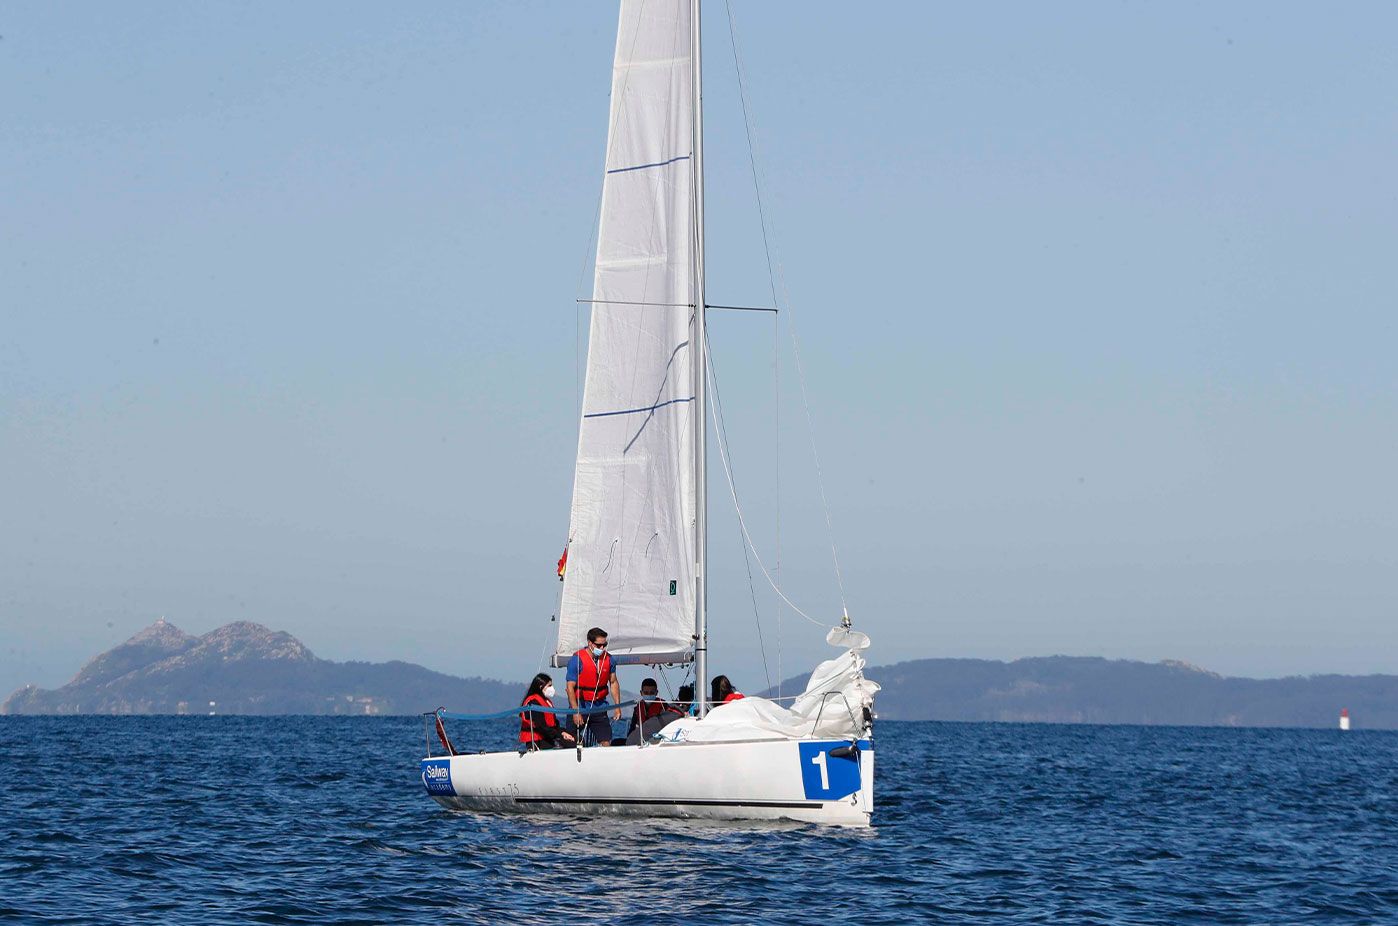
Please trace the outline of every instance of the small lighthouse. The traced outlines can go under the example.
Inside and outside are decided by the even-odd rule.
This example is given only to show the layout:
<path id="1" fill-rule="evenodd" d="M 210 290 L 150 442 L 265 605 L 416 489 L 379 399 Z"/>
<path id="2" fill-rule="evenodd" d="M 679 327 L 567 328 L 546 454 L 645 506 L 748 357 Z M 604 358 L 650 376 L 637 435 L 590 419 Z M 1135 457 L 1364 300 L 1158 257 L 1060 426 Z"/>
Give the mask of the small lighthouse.
<path id="1" fill-rule="evenodd" d="M 1350 718 L 1348 708 L 1342 708 L 1339 719 L 1339 729 L 1342 731 L 1348 731 L 1350 728 Z"/>

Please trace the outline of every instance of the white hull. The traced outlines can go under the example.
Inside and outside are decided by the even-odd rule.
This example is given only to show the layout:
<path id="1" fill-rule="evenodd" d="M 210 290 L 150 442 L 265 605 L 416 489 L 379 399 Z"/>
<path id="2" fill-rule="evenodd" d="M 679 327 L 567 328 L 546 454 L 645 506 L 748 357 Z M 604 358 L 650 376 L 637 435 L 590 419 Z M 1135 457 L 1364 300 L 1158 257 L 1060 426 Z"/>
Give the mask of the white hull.
<path id="1" fill-rule="evenodd" d="M 422 777 L 429 794 L 445 807 L 461 810 L 751 820 L 787 820 L 868 827 L 873 809 L 874 754 L 871 741 L 861 739 L 854 757 L 829 754 L 850 745 L 849 740 L 784 740 L 750 742 L 674 743 L 640 746 L 597 747 L 574 749 L 475 754 L 422 759 Z"/>

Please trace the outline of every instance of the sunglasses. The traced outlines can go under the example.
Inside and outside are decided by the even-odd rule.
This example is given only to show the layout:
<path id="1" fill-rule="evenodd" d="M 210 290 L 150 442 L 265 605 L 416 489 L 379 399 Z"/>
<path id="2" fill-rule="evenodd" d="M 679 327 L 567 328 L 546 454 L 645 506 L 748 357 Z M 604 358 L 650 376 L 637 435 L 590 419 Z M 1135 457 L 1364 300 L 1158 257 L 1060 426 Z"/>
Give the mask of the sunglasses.
<path id="1" fill-rule="evenodd" d="M 605 648 L 608 646 L 608 642 L 605 640 L 600 641 L 593 641 L 591 644 L 592 646 L 600 648 Z"/>

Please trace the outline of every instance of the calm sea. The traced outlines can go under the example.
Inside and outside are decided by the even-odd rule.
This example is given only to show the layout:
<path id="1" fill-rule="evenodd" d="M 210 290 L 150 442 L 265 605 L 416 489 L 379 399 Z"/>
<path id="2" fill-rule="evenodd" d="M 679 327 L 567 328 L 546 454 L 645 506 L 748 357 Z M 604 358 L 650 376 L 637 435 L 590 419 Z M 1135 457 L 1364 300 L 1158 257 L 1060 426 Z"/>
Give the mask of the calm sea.
<path id="1" fill-rule="evenodd" d="M 427 799 L 417 777 L 424 732 L 418 718 L 0 718 L 0 921 L 8 923 L 423 923 L 431 921 L 537 923 L 691 922 L 706 923 L 1398 923 L 1398 733 L 883 722 L 877 729 L 877 826 L 864 832 L 793 825 L 740 825 L 451 814 Z M 497 724 L 459 732 L 473 746 L 507 745 L 510 730 Z"/>

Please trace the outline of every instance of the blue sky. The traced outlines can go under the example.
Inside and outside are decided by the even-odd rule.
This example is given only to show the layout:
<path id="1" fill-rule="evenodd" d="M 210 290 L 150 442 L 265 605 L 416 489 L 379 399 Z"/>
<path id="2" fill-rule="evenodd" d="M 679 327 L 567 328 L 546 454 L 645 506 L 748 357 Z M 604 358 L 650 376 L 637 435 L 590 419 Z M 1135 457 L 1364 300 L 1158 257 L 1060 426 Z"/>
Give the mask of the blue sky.
<path id="1" fill-rule="evenodd" d="M 849 605 L 877 663 L 927 656 L 1012 657 L 1061 653 L 1185 660 L 1233 674 L 1398 672 L 1398 376 L 1395 372 L 1398 114 L 1394 8 L 1381 4 L 886 5 L 851 17 L 848 5 L 735 3 L 769 215 L 798 330 Z M 615 9 L 605 4 L 0 4 L 0 688 L 62 684 L 85 659 L 162 616 L 195 633 L 241 618 L 288 630 L 330 659 L 406 659 L 458 674 L 524 678 L 536 667 L 558 591 L 551 571 L 566 530 L 575 430 L 578 329 L 602 160 Z M 779 444 L 782 575 L 790 596 L 813 614 L 839 612 L 789 339 L 781 330 L 780 407 L 773 395 L 773 329 L 765 315 L 716 318 L 713 344 L 744 507 L 764 557 L 775 561 Z M 706 7 L 710 296 L 716 301 L 766 302 L 768 286 L 723 6 Z M 757 590 L 768 664 L 764 670 L 732 507 L 714 475 L 714 665 L 751 690 L 778 674 L 797 675 L 825 655 L 817 632 Z"/>

